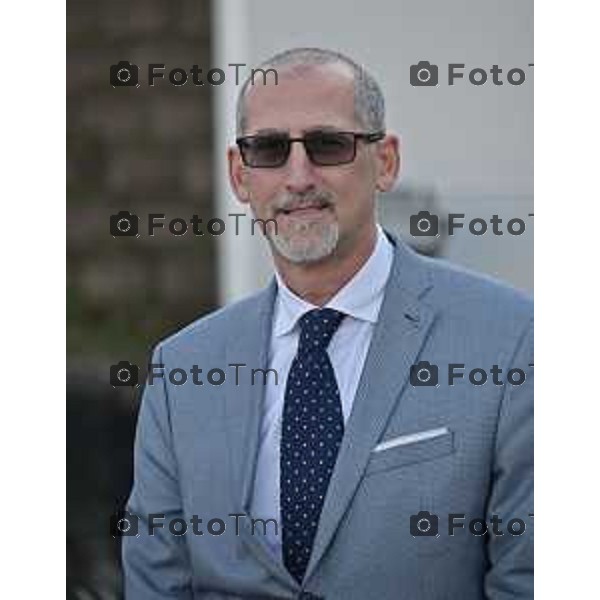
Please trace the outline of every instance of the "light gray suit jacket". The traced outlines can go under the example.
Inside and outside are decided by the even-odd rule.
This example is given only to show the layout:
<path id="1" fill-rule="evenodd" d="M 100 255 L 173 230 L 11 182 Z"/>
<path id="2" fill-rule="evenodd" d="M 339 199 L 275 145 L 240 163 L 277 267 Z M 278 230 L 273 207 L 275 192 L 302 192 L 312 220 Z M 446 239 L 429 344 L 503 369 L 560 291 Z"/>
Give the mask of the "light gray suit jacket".
<path id="1" fill-rule="evenodd" d="M 167 379 L 145 387 L 138 423 L 135 447 L 135 479 L 127 510 L 139 517 L 138 535 L 122 537 L 126 600 L 213 598 L 291 598 L 319 596 L 331 599 L 456 600 L 533 598 L 533 489 L 533 308 L 529 298 L 489 279 L 465 272 L 442 261 L 422 258 L 395 239 L 395 256 L 384 300 L 326 498 L 305 580 L 300 587 L 267 547 L 259 524 L 252 532 L 249 507 L 259 438 L 263 384 L 250 385 L 241 368 L 237 386 L 226 365 L 237 363 L 266 368 L 276 284 L 195 322 L 156 346 L 152 362 L 164 364 L 166 371 L 201 366 L 205 385 L 175 385 Z M 438 386 L 412 386 L 409 367 L 422 360 L 439 366 Z M 424 510 L 438 517 L 438 535 L 414 536 L 415 515 Z M 229 374 L 221 386 L 207 384 L 206 371 L 217 366 Z M 167 525 L 172 518 L 185 518 L 188 529 L 184 536 L 170 534 Z M 148 536 L 148 513 L 164 513 L 163 528 Z M 487 518 L 488 534 L 477 536 L 469 531 L 470 519 Z M 469 381 L 468 373 L 477 367 L 488 371 L 488 381 L 479 387 Z M 464 377 L 448 385 L 448 364 L 464 364 Z M 507 383 L 507 370 L 521 368 L 527 379 L 520 385 Z M 463 526 L 449 536 L 449 513 L 464 513 Z M 518 517 L 527 528 L 520 536 L 508 533 L 508 521 Z M 496 364 L 505 385 L 495 385 L 489 372 Z M 192 533 L 191 516 L 202 518 L 201 535 Z M 218 521 L 209 534 L 208 521 L 220 517 L 227 529 L 219 535 Z M 494 535 L 490 519 L 495 515 L 503 521 Z M 279 385 L 285 385 L 285 374 L 280 374 Z"/>

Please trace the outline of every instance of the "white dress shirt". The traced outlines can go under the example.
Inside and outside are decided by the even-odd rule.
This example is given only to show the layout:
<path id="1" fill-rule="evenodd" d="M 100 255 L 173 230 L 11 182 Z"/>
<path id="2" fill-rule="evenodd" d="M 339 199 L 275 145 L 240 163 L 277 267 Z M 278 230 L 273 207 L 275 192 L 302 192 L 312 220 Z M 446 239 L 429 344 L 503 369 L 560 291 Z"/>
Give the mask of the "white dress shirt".
<path id="1" fill-rule="evenodd" d="M 250 511 L 253 518 L 276 519 L 278 526 L 278 535 L 272 523 L 267 526 L 266 542 L 276 556 L 281 557 L 281 527 L 279 489 L 281 424 L 287 375 L 297 351 L 299 332 L 298 321 L 302 315 L 319 307 L 304 300 L 293 293 L 276 272 L 278 288 L 275 303 L 269 353 L 269 368 L 278 371 L 278 386 L 272 377 L 268 378 L 265 391 L 258 455 Z M 379 225 L 376 244 L 373 253 L 357 273 L 325 306 L 340 311 L 346 315 L 332 338 L 327 350 L 334 369 L 340 393 L 344 423 L 348 420 L 383 298 L 385 286 L 390 273 L 393 257 L 393 247 Z M 259 526 L 256 531 L 262 536 L 262 530 Z"/>

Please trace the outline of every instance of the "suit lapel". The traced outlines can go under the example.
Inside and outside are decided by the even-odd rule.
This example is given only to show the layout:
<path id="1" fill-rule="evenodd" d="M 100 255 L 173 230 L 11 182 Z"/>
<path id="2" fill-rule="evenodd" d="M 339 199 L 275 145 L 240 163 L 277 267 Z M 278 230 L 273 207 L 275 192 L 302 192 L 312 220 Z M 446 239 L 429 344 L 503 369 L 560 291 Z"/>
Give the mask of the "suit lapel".
<path id="1" fill-rule="evenodd" d="M 231 474 L 233 483 L 234 505 L 245 510 L 249 506 L 258 448 L 261 411 L 265 390 L 265 385 L 239 385 L 234 392 L 226 395 L 225 402 L 226 409 L 225 413 Z M 243 321 L 227 343 L 226 358 L 227 364 L 238 363 L 246 365 L 245 377 L 250 377 L 249 369 L 267 368 L 268 354 L 273 308 L 276 291 L 276 284 L 274 279 L 269 286 L 257 298 L 258 305 L 256 311 L 249 310 Z"/>
<path id="2" fill-rule="evenodd" d="M 395 255 L 380 314 L 374 333 L 336 464 L 325 500 L 306 577 L 309 577 L 324 554 L 361 480 L 371 452 L 380 439 L 389 418 L 408 379 L 410 366 L 414 364 L 434 319 L 435 313 L 421 298 L 431 286 L 428 274 L 417 257 L 400 242 L 393 240 L 396 245 Z"/>
<path id="3" fill-rule="evenodd" d="M 250 505 L 258 452 L 262 410 L 266 385 L 241 385 L 225 396 L 225 419 L 228 443 L 229 469 L 231 476 L 233 504 L 237 511 L 251 517 Z M 240 327 L 228 343 L 226 353 L 226 364 L 239 363 L 245 364 L 247 369 L 268 368 L 268 354 L 275 297 L 277 288 L 274 278 L 268 288 L 257 297 L 257 310 L 249 310 Z M 242 539 L 258 560 L 280 581 L 292 587 L 297 587 L 296 582 L 286 569 L 281 561 L 275 560 L 262 535 L 255 535 L 250 532 L 249 518 L 244 518 L 240 532 Z M 249 377 L 249 371 L 243 371 L 245 377 Z"/>

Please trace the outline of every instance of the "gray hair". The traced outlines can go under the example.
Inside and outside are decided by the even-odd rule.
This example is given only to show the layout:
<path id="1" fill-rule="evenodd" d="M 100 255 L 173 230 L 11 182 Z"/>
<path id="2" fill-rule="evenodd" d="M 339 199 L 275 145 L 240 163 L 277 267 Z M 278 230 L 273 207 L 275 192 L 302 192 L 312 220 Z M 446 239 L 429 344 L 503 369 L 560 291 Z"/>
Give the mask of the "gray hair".
<path id="1" fill-rule="evenodd" d="M 306 66 L 332 64 L 341 64 L 346 66 L 352 71 L 354 82 L 354 95 L 355 117 L 360 124 L 368 130 L 385 131 L 385 105 L 383 95 L 378 83 L 368 71 L 348 57 L 338 52 L 320 48 L 293 48 L 276 54 L 259 65 L 259 68 L 272 68 L 294 66 Z M 245 79 L 238 96 L 236 112 L 236 127 L 238 136 L 244 135 L 247 124 L 247 118 L 245 97 L 249 86 L 252 80 L 252 74 Z"/>

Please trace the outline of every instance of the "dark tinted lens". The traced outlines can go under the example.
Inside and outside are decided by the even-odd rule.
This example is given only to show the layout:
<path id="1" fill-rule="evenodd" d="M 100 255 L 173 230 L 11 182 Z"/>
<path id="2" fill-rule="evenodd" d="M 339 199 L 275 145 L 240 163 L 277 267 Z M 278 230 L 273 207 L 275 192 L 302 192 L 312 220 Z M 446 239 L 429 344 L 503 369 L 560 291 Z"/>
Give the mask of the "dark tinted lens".
<path id="1" fill-rule="evenodd" d="M 305 139 L 305 143 L 307 151 L 311 159 L 315 164 L 324 165 L 336 165 L 351 162 L 354 158 L 355 149 L 354 142 L 354 135 L 346 133 L 324 132 L 315 132 L 306 134 Z"/>
<path id="2" fill-rule="evenodd" d="M 251 166 L 256 167 L 271 167 L 280 166 L 285 163 L 289 152 L 289 139 L 284 136 L 256 136 L 242 140 L 241 149 L 243 156 L 245 162 Z"/>

